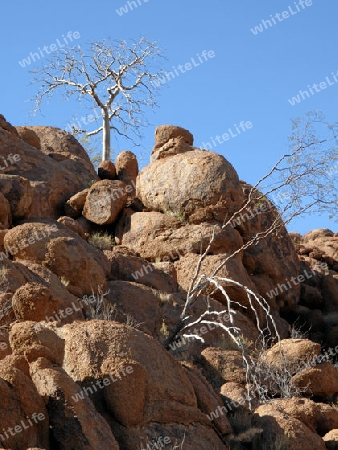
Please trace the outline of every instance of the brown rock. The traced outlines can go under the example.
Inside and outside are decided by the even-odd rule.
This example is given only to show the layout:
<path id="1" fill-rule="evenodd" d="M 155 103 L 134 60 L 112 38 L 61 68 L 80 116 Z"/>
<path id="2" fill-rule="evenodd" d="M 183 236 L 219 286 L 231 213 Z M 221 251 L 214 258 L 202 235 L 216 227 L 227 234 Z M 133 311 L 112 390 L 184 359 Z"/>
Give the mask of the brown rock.
<path id="1" fill-rule="evenodd" d="M 44 221 L 28 222 L 14 228 L 9 231 L 5 237 L 5 248 L 13 254 L 16 260 L 22 260 L 36 262 L 47 267 L 61 279 L 68 280 L 67 289 L 72 293 L 81 297 L 86 294 L 92 294 L 92 289 L 96 293 L 99 286 L 104 290 L 106 285 L 106 277 L 110 272 L 110 266 L 109 262 L 103 253 L 91 245 L 86 242 L 75 233 L 60 223 L 45 219 Z M 26 246 L 31 242 L 31 245 Z"/>
<path id="2" fill-rule="evenodd" d="M 39 358 L 35 363 L 31 364 L 32 379 L 41 397 L 47 398 L 47 406 L 52 437 L 58 448 L 63 450 L 72 449 L 95 450 L 99 448 L 103 450 L 118 450 L 119 447 L 113 435 L 109 426 L 103 417 L 96 410 L 92 402 L 72 379 L 65 373 L 63 369 L 54 366 L 43 358 Z"/>
<path id="3" fill-rule="evenodd" d="M 209 381 L 214 377 L 218 379 L 217 383 L 220 387 L 227 382 L 234 382 L 245 385 L 246 379 L 245 371 L 242 356 L 240 351 L 224 350 L 220 348 L 206 348 L 202 353 L 201 364 L 203 368 L 203 373 Z"/>
<path id="4" fill-rule="evenodd" d="M 324 276 L 322 283 L 322 295 L 324 299 L 324 303 L 323 308 L 326 312 L 336 312 L 338 305 L 338 275 L 330 274 L 330 276 Z"/>
<path id="5" fill-rule="evenodd" d="M 150 258 L 156 253 L 156 257 L 159 250 L 157 245 L 157 249 L 148 250 L 150 241 L 152 247 L 154 247 L 154 241 L 157 236 L 159 236 L 159 241 L 165 241 L 164 236 L 170 235 L 175 229 L 179 228 L 183 225 L 178 219 L 155 212 L 143 213 L 139 212 L 135 212 L 128 208 L 124 210 L 124 211 L 116 225 L 116 237 L 118 244 L 125 246 L 137 253 L 146 258 Z M 144 246 L 146 250 L 142 250 Z"/>
<path id="6" fill-rule="evenodd" d="M 159 148 L 165 144 L 171 139 L 175 138 L 179 138 L 183 142 L 191 146 L 193 145 L 193 135 L 187 130 L 181 127 L 170 125 L 163 125 L 157 127 L 155 131 L 155 146 L 153 150 L 153 153 Z"/>
<path id="7" fill-rule="evenodd" d="M 52 315 L 55 308 L 55 303 L 52 302 L 52 295 L 49 289 L 42 284 L 34 283 L 27 283 L 18 289 L 15 293 L 12 299 L 12 305 L 16 318 L 20 320 L 32 320 L 39 321 L 44 320 L 47 315 Z"/>
<path id="8" fill-rule="evenodd" d="M 92 180 L 99 180 L 87 154 L 74 137 L 59 129 L 50 127 L 24 127 L 34 132 L 41 142 L 41 149 L 34 148 L 19 137 L 17 131 L 11 133 L 0 127 L 0 146 L 3 150 L 2 156 L 7 159 L 10 154 L 20 156 L 20 161 L 3 170 L 6 175 L 16 175 L 29 180 L 32 190 L 32 203 L 29 217 L 51 217 L 56 219 L 64 213 L 64 204 L 72 195 L 81 190 Z"/>
<path id="9" fill-rule="evenodd" d="M 237 382 L 227 382 L 221 386 L 220 393 L 221 398 L 222 398 L 225 405 L 230 405 L 231 409 L 233 404 L 236 409 L 239 408 L 239 411 L 249 407 L 249 400 L 250 396 L 249 396 L 246 388 L 241 384 Z"/>
<path id="10" fill-rule="evenodd" d="M 305 243 L 316 240 L 321 238 L 330 237 L 334 237 L 334 233 L 330 230 L 328 229 L 324 229 L 320 228 L 322 229 L 316 229 L 309 232 L 304 235 L 302 239 Z"/>
<path id="11" fill-rule="evenodd" d="M 138 163 L 135 154 L 130 151 L 123 151 L 117 155 L 116 162 L 116 169 L 117 175 L 119 180 L 123 182 L 128 186 L 130 186 L 130 194 L 133 195 L 135 194 L 136 183 L 136 179 L 139 171 L 138 167 Z"/>
<path id="12" fill-rule="evenodd" d="M 6 121 L 5 117 L 1 114 L 0 115 L 0 128 L 11 134 L 16 137 L 18 137 L 18 133 L 15 127 L 13 127 L 10 123 Z"/>
<path id="13" fill-rule="evenodd" d="M 117 308 L 116 319 L 120 322 L 129 324 L 151 335 L 158 335 L 161 324 L 161 318 L 162 318 L 157 298 L 152 289 L 142 285 L 125 281 L 109 281 L 106 288 L 109 289 L 109 294 L 105 297 L 112 305 L 116 305 Z"/>
<path id="14" fill-rule="evenodd" d="M 1 191 L 0 194 L 0 229 L 3 230 L 10 228 L 12 223 L 12 217 L 10 205 L 8 201 Z"/>
<path id="15" fill-rule="evenodd" d="M 325 441 L 326 449 L 329 450 L 337 450 L 338 446 L 338 429 L 331 429 L 323 438 L 324 443 Z"/>
<path id="16" fill-rule="evenodd" d="M 10 206 L 12 216 L 14 220 L 22 219 L 28 217 L 31 209 L 33 196 L 33 191 L 29 181 L 25 178 L 15 175 L 10 175 L 0 174 L 0 188 L 2 193 L 8 201 Z"/>
<path id="17" fill-rule="evenodd" d="M 45 267 L 25 260 L 26 267 L 18 262 L 13 262 L 8 259 L 3 262 L 7 275 L 7 281 L 0 288 L 6 290 L 6 294 L 0 296 L 0 302 L 2 309 L 3 317 L 0 316 L 0 323 L 5 324 L 13 322 L 16 318 L 12 306 L 12 298 L 16 291 L 27 283 L 32 284 L 37 284 L 43 286 L 51 292 L 52 296 L 51 300 L 47 308 L 48 309 L 53 305 L 54 309 L 51 314 L 46 320 L 60 324 L 75 320 L 80 320 L 84 318 L 81 309 L 76 305 L 77 301 L 76 297 L 69 293 L 58 277 Z M 65 310 L 70 307 L 72 313 L 61 318 L 59 314 L 61 310 Z"/>
<path id="18" fill-rule="evenodd" d="M 305 364 L 310 363 L 319 355 L 320 355 L 321 349 L 320 345 L 307 339 L 285 339 L 276 344 L 265 352 L 264 353 L 264 358 L 269 365 L 277 368 L 282 367 L 286 364 L 289 369 L 294 372 L 301 369 Z"/>
<path id="19" fill-rule="evenodd" d="M 158 268 L 158 264 L 153 264 L 142 258 L 134 256 L 127 256 L 120 253 L 114 249 L 112 252 L 108 251 L 105 251 L 106 257 L 110 260 L 112 265 L 111 278 L 115 280 L 131 281 L 145 285 L 164 292 L 168 292 L 168 293 L 177 291 L 177 284 L 174 277 L 172 277 Z"/>
<path id="20" fill-rule="evenodd" d="M 37 149 L 41 149 L 41 143 L 40 139 L 36 133 L 31 129 L 27 127 L 23 126 L 17 126 L 16 129 L 20 138 L 24 141 L 31 146 L 36 148 Z"/>
<path id="21" fill-rule="evenodd" d="M 78 223 L 85 233 L 91 235 L 91 234 L 95 229 L 95 224 L 94 224 L 87 220 L 84 216 L 81 216 L 77 218 L 76 221 Z"/>
<path id="22" fill-rule="evenodd" d="M 57 330 L 67 342 L 63 367 L 77 382 L 82 382 L 91 377 L 95 379 L 110 374 L 113 369 L 110 365 L 108 371 L 106 361 L 113 362 L 115 371 L 123 365 L 126 369 L 131 360 L 142 366 L 147 373 L 148 377 L 142 423 L 157 422 L 164 424 L 173 422 L 187 425 L 195 423 L 210 426 L 210 423 L 206 417 L 197 407 L 197 400 L 192 386 L 184 370 L 158 342 L 139 331 L 124 325 L 112 322 L 92 320 L 88 322 L 69 324 Z M 121 391 L 116 389 L 117 397 L 113 401 L 120 404 L 119 408 L 123 408 L 123 405 L 130 405 L 130 400 L 124 396 L 128 394 L 128 390 L 123 388 Z M 134 424 L 133 411 L 127 406 L 123 412 L 124 420 Z M 136 397 L 144 394 L 135 389 L 134 393 L 136 404 L 141 405 L 142 401 Z M 118 414 L 122 415 L 121 409 Z"/>
<path id="23" fill-rule="evenodd" d="M 47 411 L 44 402 L 38 394 L 30 378 L 19 370 L 8 365 L 5 359 L 0 362 L 0 392 L 1 400 L 0 404 L 1 422 L 1 442 L 7 449 L 20 450 L 33 446 L 44 448 L 49 448 L 49 420 Z M 7 429 L 12 428 L 12 433 Z"/>
<path id="24" fill-rule="evenodd" d="M 101 370 L 108 375 L 111 374 L 117 377 L 115 382 L 109 384 L 104 391 L 104 397 L 109 411 L 125 426 L 129 428 L 138 426 L 144 423 L 144 411 L 146 403 L 147 389 L 149 378 L 148 374 L 144 367 L 139 363 L 135 361 L 126 361 L 119 366 L 109 359 L 104 362 Z M 127 375 L 121 376 L 121 370 L 128 370 Z M 124 364 L 128 364 L 125 369 Z M 133 414 L 129 413 L 133 410 Z M 137 390 L 137 395 L 134 394 Z"/>
<path id="25" fill-rule="evenodd" d="M 237 174 L 232 166 L 224 157 L 212 152 L 200 150 L 196 150 L 155 161 L 142 169 L 137 178 L 137 196 L 147 208 L 158 211 L 181 215 L 188 217 L 198 209 L 221 202 L 230 213 L 242 201 L 243 195 Z"/>
<path id="26" fill-rule="evenodd" d="M 50 329 L 46 326 L 33 321 L 27 321 L 25 322 L 18 322 L 13 324 L 9 335 L 10 343 L 14 355 L 25 355 L 28 362 L 34 361 L 41 357 L 45 358 L 55 364 L 62 365 L 64 353 L 64 341 L 59 337 Z"/>
<path id="27" fill-rule="evenodd" d="M 338 262 L 338 236 L 334 234 L 331 230 L 325 229 L 318 229 L 310 232 L 304 235 L 301 242 L 302 246 L 299 252 L 301 254 L 305 254 L 309 255 L 311 259 L 319 260 L 318 262 L 315 262 L 314 269 L 318 271 L 320 267 L 319 261 L 322 263 L 326 262 L 328 266 L 331 266 Z M 324 271 L 324 273 L 328 271 Z"/>
<path id="28" fill-rule="evenodd" d="M 38 282 L 43 284 L 49 288 L 52 294 L 52 300 L 55 309 L 51 317 L 45 319 L 50 322 L 56 321 L 58 325 L 65 323 L 71 322 L 74 320 L 83 320 L 83 313 L 78 307 L 74 306 L 78 303 L 78 298 L 71 294 L 68 289 L 70 287 L 68 283 L 68 278 L 62 279 L 46 267 L 25 261 L 26 266 L 34 277 L 34 281 L 38 278 Z M 67 308 L 71 308 L 71 313 L 63 316 L 59 314 L 61 310 L 66 310 Z M 69 309 L 67 313 L 69 313 Z"/>
<path id="29" fill-rule="evenodd" d="M 250 279 L 239 257 L 233 257 L 226 262 L 217 274 L 218 277 L 230 279 L 243 285 L 255 292 L 256 288 Z M 248 297 L 244 289 L 230 282 L 222 281 L 218 282 L 225 290 L 233 303 L 231 308 L 238 309 L 243 313 L 256 322 L 256 316 L 248 301 Z M 193 279 L 200 256 L 196 254 L 189 253 L 175 263 L 175 268 L 177 272 L 177 278 L 179 286 L 186 291 L 188 290 L 192 279 Z M 218 255 L 210 255 L 206 256 L 201 265 L 200 274 L 204 274 L 210 278 L 216 269 L 224 262 L 225 255 L 220 254 Z M 227 299 L 221 290 L 215 291 L 215 286 L 211 283 L 201 292 L 206 295 L 212 293 L 212 297 L 227 307 Z M 257 312 L 262 324 L 264 314 L 260 306 L 254 301 Z M 248 309 L 245 310 L 240 308 L 235 302 L 239 303 Z"/>
<path id="30" fill-rule="evenodd" d="M 253 422 L 253 426 L 259 427 L 263 429 L 263 442 L 268 446 L 274 447 L 275 442 L 279 442 L 280 445 L 293 450 L 325 450 L 325 445 L 320 436 L 312 431 L 298 419 L 291 417 L 285 413 L 277 409 L 276 405 L 273 403 L 259 406 L 255 411 Z"/>
<path id="31" fill-rule="evenodd" d="M 194 225 L 185 224 L 179 219 L 175 217 L 157 212 L 134 212 L 128 208 L 123 213 L 117 223 L 115 232 L 118 243 L 128 247 L 139 254 L 144 258 L 151 259 L 154 261 L 171 261 L 176 260 L 188 253 L 194 253 L 199 254 L 207 248 L 214 231 L 216 236 L 209 253 L 218 254 L 224 253 L 228 254 L 238 249 L 242 244 L 242 240 L 238 232 L 230 227 L 228 227 L 222 231 L 219 225 L 205 223 Z"/>
<path id="32" fill-rule="evenodd" d="M 114 163 L 109 160 L 104 160 L 106 161 L 102 161 L 98 167 L 98 175 L 101 180 L 105 179 L 112 180 L 116 179 L 116 169 Z"/>
<path id="33" fill-rule="evenodd" d="M 29 364 L 27 360 L 24 355 L 11 354 L 6 356 L 3 361 L 4 365 L 11 368 L 20 370 L 25 375 L 30 378 L 29 365 Z"/>
<path id="34" fill-rule="evenodd" d="M 294 385 L 300 389 L 304 395 L 312 395 L 320 397 L 329 397 L 338 392 L 338 371 L 331 363 L 325 363 L 309 368 L 305 368 L 294 376 L 292 378 Z"/>
<path id="35" fill-rule="evenodd" d="M 0 251 L 4 251 L 5 250 L 4 247 L 4 240 L 6 233 L 7 235 L 8 229 L 3 229 L 5 230 L 0 229 Z"/>
<path id="36" fill-rule="evenodd" d="M 197 399 L 199 408 L 203 413 L 208 414 L 214 411 L 223 406 L 222 402 L 218 396 L 216 396 L 210 385 L 197 368 L 192 365 L 193 364 L 187 365 L 187 363 L 184 367 L 191 383 L 192 383 Z M 219 432 L 223 435 L 231 433 L 232 429 L 226 415 L 221 415 L 213 421 Z"/>
<path id="37" fill-rule="evenodd" d="M 175 288 L 174 289 L 175 292 L 178 288 L 177 283 L 177 274 L 173 263 L 169 261 L 163 261 L 161 262 L 157 262 L 155 263 L 155 267 L 163 273 L 167 274 L 171 278 L 171 282 L 174 283 Z"/>
<path id="38" fill-rule="evenodd" d="M 300 267 L 299 260 L 292 242 L 285 227 L 281 226 L 276 232 L 270 234 L 244 250 L 243 263 L 246 268 L 251 279 L 255 285 L 260 295 L 266 299 L 273 311 L 279 313 L 280 311 L 287 312 L 292 311 L 299 301 L 299 297 L 300 287 L 299 282 L 293 282 L 291 277 L 297 277 L 300 272 Z M 244 244 L 247 244 L 254 236 L 267 230 L 271 225 L 275 219 L 278 213 L 275 207 L 269 202 L 262 201 L 264 199 L 254 200 L 260 195 L 256 190 L 253 195 L 253 200 L 248 209 L 246 214 L 244 213 L 238 217 L 239 224 L 233 224 L 243 237 Z M 247 199 L 252 187 L 246 183 L 241 182 L 245 199 Z"/>
<path id="39" fill-rule="evenodd" d="M 69 216 L 73 218 L 75 218 L 79 217 L 82 213 L 83 209 L 89 189 L 88 187 L 72 196 L 67 202 L 65 206 L 65 213 Z"/>
<path id="40" fill-rule="evenodd" d="M 321 292 L 319 288 L 315 287 L 305 284 L 304 283 L 301 287 L 301 292 L 300 294 L 301 302 L 305 303 L 308 306 L 312 309 L 318 309 L 322 308 L 324 300 Z"/>
<path id="41" fill-rule="evenodd" d="M 323 435 L 332 429 L 338 427 L 338 412 L 335 408 L 323 403 L 316 403 L 310 399 L 294 397 L 290 399 L 283 399 L 279 400 L 274 403 L 278 408 L 280 410 L 304 423 L 310 430 L 319 434 L 319 435 Z"/>
<path id="42" fill-rule="evenodd" d="M 84 206 L 83 213 L 86 219 L 99 225 L 105 225 L 113 223 L 126 204 L 127 198 L 127 187 L 123 182 L 116 180 L 113 181 L 109 180 L 103 180 L 96 183 L 89 189 Z"/>
<path id="43" fill-rule="evenodd" d="M 161 147 L 151 154 L 151 162 L 161 159 L 165 158 L 190 151 L 199 150 L 184 142 L 181 136 L 176 138 L 172 138 L 167 142 L 161 146 Z"/>
<path id="44" fill-rule="evenodd" d="M 198 334 L 203 341 L 186 337 L 186 338 L 179 337 L 170 344 L 170 349 L 175 353 L 183 351 L 199 359 L 201 352 L 207 347 L 218 347 L 224 350 L 238 350 L 238 346 L 233 341 L 222 326 L 230 326 L 229 316 L 225 307 L 219 302 L 213 299 L 209 299 L 211 311 L 216 311 L 221 314 L 204 318 L 212 323 L 195 325 L 186 328 L 185 334 Z M 164 294 L 159 293 L 159 299 L 164 323 L 170 332 L 178 322 L 186 300 L 186 295 L 184 293 L 162 295 Z M 243 337 L 246 342 L 256 342 L 258 335 L 258 331 L 251 320 L 243 314 L 237 312 L 234 318 L 234 326 L 239 328 Z M 188 323 L 194 323 L 206 310 L 206 306 L 207 298 L 201 295 L 189 310 L 190 319 Z"/>
<path id="45" fill-rule="evenodd" d="M 70 217 L 65 216 L 61 216 L 57 221 L 76 233 L 83 239 L 87 241 L 89 237 L 89 234 L 85 232 L 83 228 L 81 227 L 79 223 Z"/>

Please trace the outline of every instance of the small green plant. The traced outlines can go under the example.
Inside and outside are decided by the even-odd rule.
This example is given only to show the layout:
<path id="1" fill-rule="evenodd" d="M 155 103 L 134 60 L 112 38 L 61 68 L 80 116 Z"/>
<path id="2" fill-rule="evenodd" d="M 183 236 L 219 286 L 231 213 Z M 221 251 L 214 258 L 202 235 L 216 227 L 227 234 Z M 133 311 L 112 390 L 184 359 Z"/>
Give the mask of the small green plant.
<path id="1" fill-rule="evenodd" d="M 113 237 L 109 234 L 107 232 L 103 233 L 95 232 L 90 237 L 88 241 L 91 244 L 97 248 L 101 250 L 111 250 L 111 248 L 115 245 L 115 241 Z"/>
<path id="2" fill-rule="evenodd" d="M 259 209 L 262 207 L 264 207 L 264 210 L 267 211 L 271 208 L 271 203 L 266 196 L 262 195 L 261 197 L 253 200 L 255 209 L 256 208 Z"/>
<path id="3" fill-rule="evenodd" d="M 171 212 L 173 211 L 165 211 L 164 213 L 168 215 L 176 218 L 182 222 L 185 223 L 187 222 L 187 218 L 185 212 L 183 211 Z"/>
<path id="4" fill-rule="evenodd" d="M 310 366 L 313 359 L 316 355 L 310 351 L 305 357 L 300 358 L 296 361 L 291 358 L 280 349 L 278 363 L 274 363 L 269 360 L 266 353 L 268 348 L 264 343 L 261 348 L 255 348 L 248 357 L 250 360 L 250 369 L 248 374 L 248 378 L 251 384 L 251 389 L 254 396 L 257 395 L 261 403 L 266 403 L 275 398 L 282 398 L 289 399 L 293 397 L 299 397 L 308 390 L 309 385 L 302 387 L 297 386 L 294 382 L 294 376 L 302 370 Z"/>
<path id="5" fill-rule="evenodd" d="M 61 276 L 60 280 L 62 284 L 66 287 L 70 284 L 70 282 L 65 276 Z"/>
<path id="6" fill-rule="evenodd" d="M 223 349 L 223 350 L 240 351 L 241 349 L 240 345 L 239 345 L 227 334 L 223 333 L 222 332 L 221 337 L 216 346 L 217 346 Z M 249 340 L 242 335 L 239 338 L 239 342 L 246 350 L 250 350 L 253 346 L 253 342 Z"/>
<path id="7" fill-rule="evenodd" d="M 156 295 L 159 300 L 161 305 L 168 302 L 172 299 L 172 294 L 166 292 L 158 291 L 157 291 Z"/>
<path id="8" fill-rule="evenodd" d="M 89 188 L 98 181 L 96 180 L 90 180 L 85 186 L 85 188 Z"/>
<path id="9" fill-rule="evenodd" d="M 231 339 L 229 335 L 222 333 L 220 338 L 218 342 L 217 341 L 216 346 L 224 350 L 232 350 L 230 351 L 238 350 L 236 351 L 240 350 L 239 346 Z"/>
<path id="10" fill-rule="evenodd" d="M 290 334 L 291 339 L 308 339 L 310 330 L 311 329 L 307 330 L 304 329 L 305 325 L 300 325 L 296 322 L 298 322 L 298 318 L 292 325 L 291 330 L 291 336 Z"/>
<path id="11" fill-rule="evenodd" d="M 181 221 L 182 222 L 186 222 L 186 216 L 184 212 L 176 212 L 178 213 L 174 213 L 174 217 L 175 217 Z"/>
<path id="12" fill-rule="evenodd" d="M 166 340 L 169 335 L 169 331 L 167 326 L 163 318 L 162 324 L 160 330 L 160 342 L 162 343 Z"/>
<path id="13" fill-rule="evenodd" d="M 116 304 L 112 305 L 109 301 L 105 299 L 105 296 L 109 294 L 110 290 L 103 292 L 100 285 L 97 292 L 96 295 L 92 289 L 92 296 L 94 299 L 89 306 L 86 311 L 86 318 L 89 320 L 93 319 L 104 320 L 110 321 L 115 319 L 117 312 Z"/>
<path id="14" fill-rule="evenodd" d="M 128 314 L 126 316 L 126 325 L 127 325 L 136 329 L 139 329 L 141 325 L 145 323 L 146 322 L 138 322 L 132 315 Z"/>

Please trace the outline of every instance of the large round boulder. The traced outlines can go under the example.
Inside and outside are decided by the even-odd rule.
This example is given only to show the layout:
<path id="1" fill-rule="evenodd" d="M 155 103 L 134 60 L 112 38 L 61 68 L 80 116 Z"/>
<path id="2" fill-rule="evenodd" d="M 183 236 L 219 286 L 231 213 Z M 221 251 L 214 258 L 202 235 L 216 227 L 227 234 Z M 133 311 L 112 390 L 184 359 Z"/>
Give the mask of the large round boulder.
<path id="1" fill-rule="evenodd" d="M 152 210 L 187 217 L 199 209 L 222 203 L 230 213 L 241 204 L 243 195 L 238 176 L 232 165 L 222 156 L 208 151 L 195 149 L 191 151 L 174 155 L 170 157 L 153 161 L 140 172 L 137 179 L 137 195 L 146 207 Z"/>
<path id="2" fill-rule="evenodd" d="M 104 290 L 106 286 L 106 277 L 110 272 L 110 263 L 102 252 L 84 240 L 75 232 L 58 222 L 46 219 L 36 219 L 35 221 L 31 220 L 8 231 L 5 237 L 5 250 L 16 260 L 25 261 L 25 266 L 29 261 L 37 263 L 48 268 L 64 282 L 69 292 L 80 297 L 97 291 L 100 286 Z"/>

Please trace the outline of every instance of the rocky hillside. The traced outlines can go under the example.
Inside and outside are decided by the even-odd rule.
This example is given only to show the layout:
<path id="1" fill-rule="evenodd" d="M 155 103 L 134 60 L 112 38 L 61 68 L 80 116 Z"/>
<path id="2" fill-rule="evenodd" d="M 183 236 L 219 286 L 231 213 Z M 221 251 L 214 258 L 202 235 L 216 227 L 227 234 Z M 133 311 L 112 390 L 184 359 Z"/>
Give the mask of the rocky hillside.
<path id="1" fill-rule="evenodd" d="M 166 125 L 157 128 L 150 164 L 139 172 L 135 155 L 127 150 L 118 155 L 115 162 L 104 161 L 96 173 L 84 149 L 72 135 L 53 127 L 15 127 L 0 118 L 0 450 L 139 450 L 172 449 L 195 450 L 250 449 L 309 450 L 338 448 L 338 372 L 336 365 L 338 350 L 338 234 L 322 228 L 303 235 L 288 233 L 282 224 L 265 238 L 248 245 L 274 222 L 279 213 L 270 202 L 253 200 L 231 221 L 233 214 L 245 205 L 252 187 L 240 180 L 233 166 L 221 155 L 194 147 L 192 133 L 179 127 Z M 217 285 L 202 284 L 188 310 L 191 327 L 183 334 L 182 312 L 198 266 L 206 278 L 217 272 Z M 258 344 L 268 328 L 274 330 L 263 346 Z M 240 339 L 234 342 L 227 331 L 235 330 Z M 206 320 L 205 312 L 213 311 L 213 320 Z M 252 308 L 252 299 L 262 301 Z"/>

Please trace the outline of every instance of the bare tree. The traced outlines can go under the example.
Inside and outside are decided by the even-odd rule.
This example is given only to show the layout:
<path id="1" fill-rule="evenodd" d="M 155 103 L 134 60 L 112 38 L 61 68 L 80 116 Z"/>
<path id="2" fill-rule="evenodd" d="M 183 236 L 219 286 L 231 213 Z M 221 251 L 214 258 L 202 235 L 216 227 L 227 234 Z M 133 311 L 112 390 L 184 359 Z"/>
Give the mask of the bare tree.
<path id="1" fill-rule="evenodd" d="M 249 356 L 239 328 L 235 326 L 235 318 L 238 307 L 245 309 L 251 308 L 264 348 L 272 337 L 279 339 L 279 333 L 268 303 L 265 298 L 233 279 L 220 277 L 219 273 L 229 260 L 245 250 L 271 235 L 278 239 L 278 232 L 295 217 L 309 213 L 327 212 L 332 216 L 337 218 L 338 201 L 337 180 L 332 168 L 338 173 L 338 154 L 336 146 L 338 142 L 338 124 L 328 124 L 321 113 L 311 111 L 305 119 L 297 119 L 293 121 L 290 139 L 290 153 L 283 155 L 266 175 L 247 191 L 243 205 L 229 217 L 224 220 L 220 232 L 227 227 L 236 225 L 236 218 L 241 217 L 255 205 L 265 203 L 265 211 L 269 211 L 270 221 L 266 228 L 245 239 L 243 245 L 231 254 L 225 257 L 212 274 L 202 273 L 202 264 L 209 253 L 216 238 L 215 230 L 205 251 L 201 251 L 194 275 L 187 293 L 186 300 L 179 320 L 169 334 L 163 345 L 168 350 L 173 342 L 183 338 L 204 340 L 188 331 L 199 324 L 211 324 L 224 330 L 242 351 L 243 361 L 246 367 L 247 381 L 258 385 L 253 388 L 260 389 L 259 384 L 250 374 L 253 363 Z M 224 285 L 237 287 L 243 290 L 248 300 L 247 307 L 231 300 Z M 203 294 L 206 298 L 206 309 L 199 317 L 193 320 L 192 308 L 194 304 Z M 217 291 L 223 294 L 225 307 L 222 311 L 215 311 L 211 306 L 210 298 Z M 283 201 L 276 207 L 270 198 L 275 196 L 281 192 Z M 229 318 L 229 325 L 225 324 L 216 319 L 226 313 Z"/>
<path id="2" fill-rule="evenodd" d="M 103 132 L 103 139 L 102 160 L 109 160 L 111 148 L 111 130 L 136 144 L 135 138 L 140 138 L 140 128 L 148 123 L 144 117 L 144 107 L 156 107 L 155 95 L 159 87 L 158 83 L 152 82 L 162 75 L 156 68 L 156 63 L 162 55 L 162 49 L 157 46 L 156 42 L 151 42 L 142 37 L 137 41 L 128 42 L 124 40 L 103 40 L 89 43 L 88 50 L 84 51 L 79 45 L 68 49 L 61 49 L 53 55 L 43 67 L 31 71 L 36 74 L 32 83 L 40 86 L 34 99 L 36 106 L 35 111 L 39 110 L 43 100 L 51 98 L 56 90 L 63 89 L 67 100 L 74 95 L 81 102 L 85 100 L 101 110 L 102 125 L 94 130 L 89 131 L 76 127 L 74 133 L 85 133 L 86 138 Z"/>

